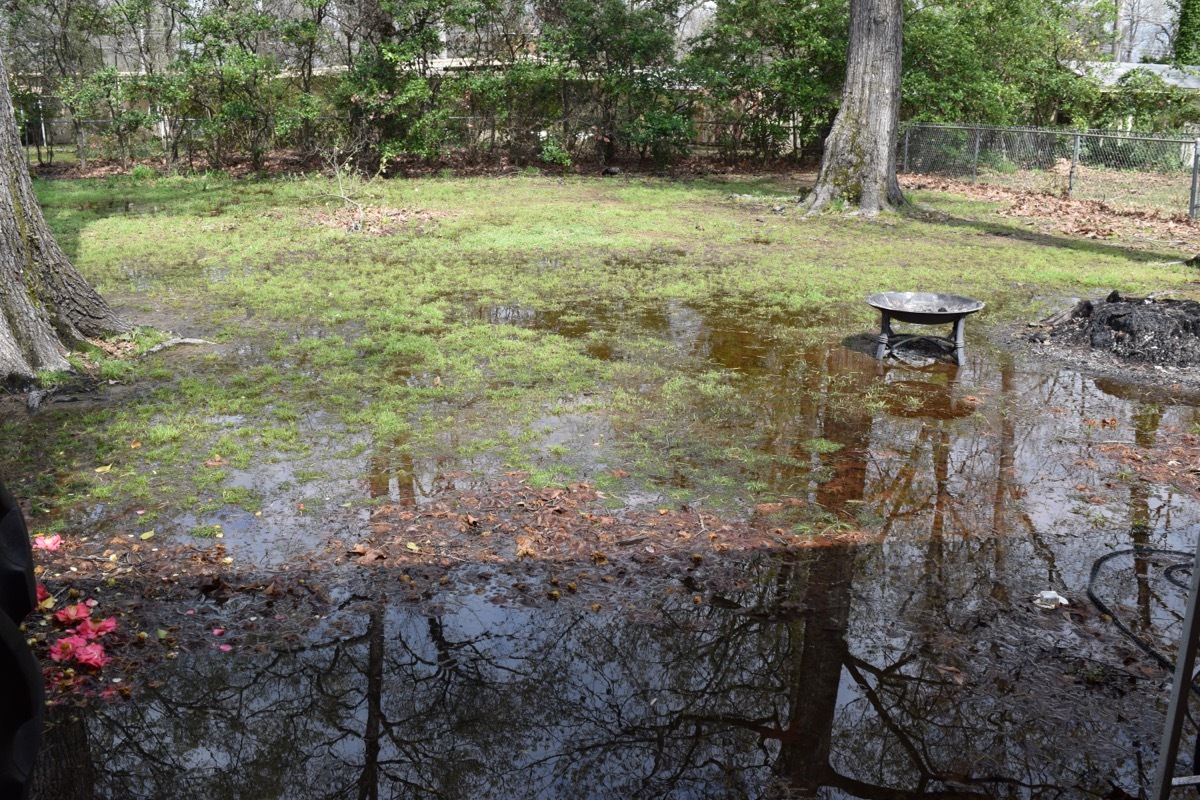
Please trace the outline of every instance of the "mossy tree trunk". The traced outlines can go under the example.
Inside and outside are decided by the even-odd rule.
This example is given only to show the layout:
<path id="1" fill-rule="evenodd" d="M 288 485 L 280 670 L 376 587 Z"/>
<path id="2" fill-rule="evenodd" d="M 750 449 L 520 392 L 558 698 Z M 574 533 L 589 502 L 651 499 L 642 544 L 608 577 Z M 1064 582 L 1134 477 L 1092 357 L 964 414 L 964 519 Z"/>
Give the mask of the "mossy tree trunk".
<path id="1" fill-rule="evenodd" d="M 839 110 L 826 142 L 817 184 L 803 204 L 810 213 L 827 207 L 838 200 L 866 215 L 875 215 L 883 210 L 903 205 L 905 201 L 897 180 L 895 151 L 900 99 L 903 16 L 901 0 L 850 0 L 851 17 L 846 76 Z"/>
<path id="2" fill-rule="evenodd" d="M 96 291 L 78 273 L 52 236 L 37 202 L 26 167 L 15 118 L 6 69 L 0 59 L 0 381 L 27 381 L 35 378 L 38 370 L 67 370 L 66 350 L 87 338 L 128 330 L 129 325 L 115 315 Z"/>
<path id="3" fill-rule="evenodd" d="M 1200 65 L 1200 0 L 1179 0 L 1178 6 L 1179 10 L 1177 33 L 1174 42 L 1174 53 L 1173 58 L 1175 65 L 1188 66 Z"/>

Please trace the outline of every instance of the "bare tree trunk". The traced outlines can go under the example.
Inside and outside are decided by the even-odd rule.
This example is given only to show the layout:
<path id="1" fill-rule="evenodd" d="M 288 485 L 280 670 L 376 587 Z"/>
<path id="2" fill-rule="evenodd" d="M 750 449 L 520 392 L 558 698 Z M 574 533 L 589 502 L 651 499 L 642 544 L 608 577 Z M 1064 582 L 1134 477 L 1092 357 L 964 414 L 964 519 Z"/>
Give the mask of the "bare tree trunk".
<path id="1" fill-rule="evenodd" d="M 39 370 L 66 370 L 70 366 L 65 357 L 67 346 L 81 342 L 86 337 L 128 330 L 129 325 L 115 315 L 101 297 L 73 267 L 47 227 L 23 162 L 6 69 L 0 60 L 0 380 L 32 380 Z"/>
<path id="2" fill-rule="evenodd" d="M 870 216 L 906 203 L 896 177 L 895 150 L 900 95 L 902 42 L 902 4 L 900 0 L 851 0 L 851 18 L 846 77 L 839 110 L 826 142 L 818 182 L 803 204 L 809 213 L 822 209 L 838 199 Z"/>

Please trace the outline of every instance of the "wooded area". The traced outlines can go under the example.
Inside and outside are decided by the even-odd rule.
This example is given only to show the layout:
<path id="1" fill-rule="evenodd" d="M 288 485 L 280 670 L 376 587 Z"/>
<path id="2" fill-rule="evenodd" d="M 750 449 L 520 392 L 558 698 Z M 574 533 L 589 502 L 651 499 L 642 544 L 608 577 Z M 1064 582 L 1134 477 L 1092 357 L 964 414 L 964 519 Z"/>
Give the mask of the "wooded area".
<path id="1" fill-rule="evenodd" d="M 356 154 L 370 169 L 412 159 L 433 162 L 448 156 L 562 167 L 585 161 L 637 158 L 664 167 L 703 144 L 706 154 L 727 158 L 813 157 L 830 131 L 846 70 L 850 10 L 845 0 L 819 0 L 805 5 L 739 0 L 691 4 L 678 0 L 536 0 L 146 0 L 14 0 L 0 25 L 0 44 L 14 76 L 15 97 L 28 142 L 74 139 L 82 162 L 85 138 L 103 136 L 121 162 L 152 153 L 167 166 L 222 167 L 240 159 L 260 168 L 270 150 L 289 149 L 309 158 L 334 151 Z M 1082 61 L 1172 60 L 1178 29 L 1190 10 L 1153 2 L 1076 3 L 1059 0 L 921 3 L 904 3 L 904 64 L 900 120 L 1175 130 L 1200 116 L 1189 94 L 1145 73 L 1131 73 L 1113 91 L 1071 69 Z M 74 130 L 47 130 L 46 119 L 60 119 Z"/>

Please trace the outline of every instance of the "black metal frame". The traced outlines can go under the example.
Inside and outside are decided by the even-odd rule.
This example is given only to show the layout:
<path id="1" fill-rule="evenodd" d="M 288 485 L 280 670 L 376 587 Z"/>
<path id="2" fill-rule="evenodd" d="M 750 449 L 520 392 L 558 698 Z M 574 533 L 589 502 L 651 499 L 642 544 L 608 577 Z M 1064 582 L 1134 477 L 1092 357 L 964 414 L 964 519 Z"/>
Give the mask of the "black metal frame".
<path id="1" fill-rule="evenodd" d="M 950 337 L 922 334 L 896 334 L 891 327 L 892 313 L 881 309 L 881 327 L 875 359 L 882 360 L 902 344 L 919 339 L 930 341 L 947 348 L 947 353 L 951 355 L 956 365 L 963 366 L 965 362 L 965 349 L 964 330 L 965 314 L 952 321 L 952 328 Z"/>
<path id="2" fill-rule="evenodd" d="M 1174 776 L 1189 700 L 1196 674 L 1197 653 L 1200 648 L 1200 535 L 1197 544 L 1197 559 L 1192 568 L 1192 582 L 1180 642 L 1172 688 L 1151 798 L 1153 800 L 1168 800 L 1174 787 L 1200 786 L 1200 775 Z"/>

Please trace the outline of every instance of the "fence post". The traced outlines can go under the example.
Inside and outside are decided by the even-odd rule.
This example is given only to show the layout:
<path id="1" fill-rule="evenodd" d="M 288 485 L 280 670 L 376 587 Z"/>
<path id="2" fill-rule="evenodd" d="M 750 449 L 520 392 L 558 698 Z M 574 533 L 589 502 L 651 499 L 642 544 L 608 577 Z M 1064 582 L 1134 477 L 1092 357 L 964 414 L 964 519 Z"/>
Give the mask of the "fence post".
<path id="1" fill-rule="evenodd" d="M 904 144 L 903 151 L 903 160 L 902 173 L 907 174 L 909 170 L 909 145 L 912 126 L 910 125 L 905 128 Z"/>
<path id="2" fill-rule="evenodd" d="M 39 165 L 42 161 L 41 155 L 43 146 L 49 151 L 49 141 L 47 135 L 45 120 L 45 115 L 42 96 L 39 92 L 38 99 L 38 111 L 41 140 L 38 150 Z"/>
<path id="3" fill-rule="evenodd" d="M 1189 210 L 1189 217 L 1193 219 L 1197 218 L 1197 197 L 1200 180 L 1200 138 L 1196 138 L 1193 144 L 1193 154 L 1192 177 Z"/>
<path id="4" fill-rule="evenodd" d="M 978 170 L 977 170 L 980 145 L 980 138 L 981 134 L 979 129 L 975 129 L 974 134 L 973 161 L 973 181 L 977 179 Z"/>
<path id="5" fill-rule="evenodd" d="M 19 130 L 21 148 L 24 159 L 26 170 L 32 169 L 29 154 L 29 148 L 28 121 L 24 119 L 24 115 L 18 113 L 17 117 Z"/>
<path id="6" fill-rule="evenodd" d="M 1076 133 L 1073 137 L 1073 141 L 1072 160 L 1069 172 L 1068 181 L 1068 196 L 1073 196 L 1073 192 L 1076 172 L 1078 162 L 1080 143 L 1080 134 Z"/>

